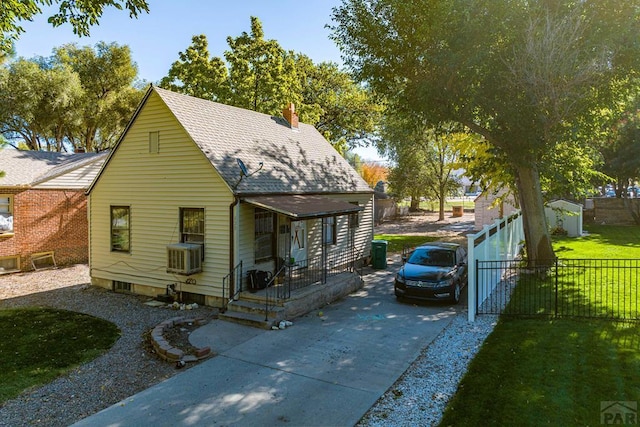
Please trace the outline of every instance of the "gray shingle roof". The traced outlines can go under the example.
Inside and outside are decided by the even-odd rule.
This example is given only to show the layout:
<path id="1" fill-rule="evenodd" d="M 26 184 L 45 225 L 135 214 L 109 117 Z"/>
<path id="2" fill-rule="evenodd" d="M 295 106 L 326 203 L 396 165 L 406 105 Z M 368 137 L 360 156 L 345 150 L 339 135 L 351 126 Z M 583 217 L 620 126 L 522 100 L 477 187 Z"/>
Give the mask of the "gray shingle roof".
<path id="1" fill-rule="evenodd" d="M 0 171 L 4 171 L 4 177 L 0 177 L 0 186 L 30 186 L 37 182 L 41 182 L 52 177 L 58 176 L 92 162 L 106 158 L 106 153 L 85 153 L 79 154 L 52 152 L 19 150 L 8 148 L 0 149 Z"/>
<path id="2" fill-rule="evenodd" d="M 313 126 L 300 123 L 298 130 L 292 130 L 285 119 L 180 94 L 155 87 L 151 89 L 158 94 L 232 190 L 239 194 L 287 194 L 369 192 L 373 191 L 361 177 Z M 251 175 L 240 179 L 240 169 L 236 159 L 242 160 Z"/>

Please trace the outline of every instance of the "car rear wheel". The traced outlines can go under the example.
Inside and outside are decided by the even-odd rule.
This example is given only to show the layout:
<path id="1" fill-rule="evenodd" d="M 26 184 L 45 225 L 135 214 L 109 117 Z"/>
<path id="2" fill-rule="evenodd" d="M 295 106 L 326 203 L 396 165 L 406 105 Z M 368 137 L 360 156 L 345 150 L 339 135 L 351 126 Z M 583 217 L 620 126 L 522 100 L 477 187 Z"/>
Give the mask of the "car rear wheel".
<path id="1" fill-rule="evenodd" d="M 460 284 L 459 282 L 455 284 L 452 295 L 451 299 L 454 304 L 458 304 L 460 300 L 461 288 Z"/>

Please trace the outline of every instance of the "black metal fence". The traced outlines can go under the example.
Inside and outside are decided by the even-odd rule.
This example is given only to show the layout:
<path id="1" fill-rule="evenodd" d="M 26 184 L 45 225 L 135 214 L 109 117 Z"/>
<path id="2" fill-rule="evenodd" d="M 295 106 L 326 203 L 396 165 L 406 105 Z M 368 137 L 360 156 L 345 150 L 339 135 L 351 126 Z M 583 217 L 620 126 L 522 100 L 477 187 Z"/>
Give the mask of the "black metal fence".
<path id="1" fill-rule="evenodd" d="M 539 262 L 540 267 L 530 268 L 522 261 L 476 261 L 476 297 L 478 314 L 498 314 L 518 316 L 579 317 L 627 320 L 640 320 L 640 299 L 638 292 L 640 285 L 640 259 L 557 259 L 546 262 Z M 488 283 L 495 283 L 496 275 L 500 278 L 498 285 L 491 289 L 487 289 Z M 489 295 L 482 302 L 478 298 L 483 295 Z"/>

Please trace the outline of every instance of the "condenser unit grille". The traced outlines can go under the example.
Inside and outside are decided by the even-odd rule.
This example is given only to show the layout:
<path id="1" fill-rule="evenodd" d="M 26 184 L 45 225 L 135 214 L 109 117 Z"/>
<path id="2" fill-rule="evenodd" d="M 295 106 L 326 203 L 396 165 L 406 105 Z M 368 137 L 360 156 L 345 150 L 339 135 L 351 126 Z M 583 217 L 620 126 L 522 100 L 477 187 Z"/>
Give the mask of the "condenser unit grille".
<path id="1" fill-rule="evenodd" d="M 197 273 L 202 271 L 202 247 L 197 244 L 178 243 L 176 244 L 167 245 L 167 272 L 188 275 Z"/>

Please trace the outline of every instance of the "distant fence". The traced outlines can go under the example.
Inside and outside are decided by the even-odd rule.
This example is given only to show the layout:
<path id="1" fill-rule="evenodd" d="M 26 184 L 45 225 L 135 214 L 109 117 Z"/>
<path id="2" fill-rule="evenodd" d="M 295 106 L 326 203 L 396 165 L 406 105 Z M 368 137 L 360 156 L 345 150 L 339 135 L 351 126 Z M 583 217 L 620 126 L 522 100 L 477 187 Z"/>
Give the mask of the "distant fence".
<path id="1" fill-rule="evenodd" d="M 638 294 L 640 279 L 640 259 L 557 259 L 539 263 L 545 267 L 529 268 L 522 260 L 486 261 L 476 260 L 474 270 L 478 285 L 475 290 L 476 295 L 490 295 L 482 301 L 477 296 L 477 304 L 474 308 L 477 314 L 498 314 L 516 316 L 577 317 L 623 320 L 640 320 L 640 298 Z M 499 274 L 501 278 L 498 286 L 484 290 Z"/>
<path id="2" fill-rule="evenodd" d="M 375 224 L 379 224 L 385 221 L 401 216 L 407 215 L 409 212 L 409 206 L 398 206 L 393 199 L 381 199 L 376 201 L 374 207 L 374 218 Z"/>
<path id="3" fill-rule="evenodd" d="M 468 281 L 468 318 L 472 323 L 475 319 L 476 308 L 482 305 L 502 280 L 505 270 L 498 268 L 492 270 L 480 278 L 476 278 L 476 261 L 486 261 L 490 260 L 507 261 L 516 259 L 520 252 L 524 239 L 523 225 L 521 212 L 519 211 L 509 216 L 498 220 L 491 225 L 485 225 L 482 231 L 468 236 L 468 264 L 469 268 Z M 481 279 L 480 283 L 477 279 Z"/>

